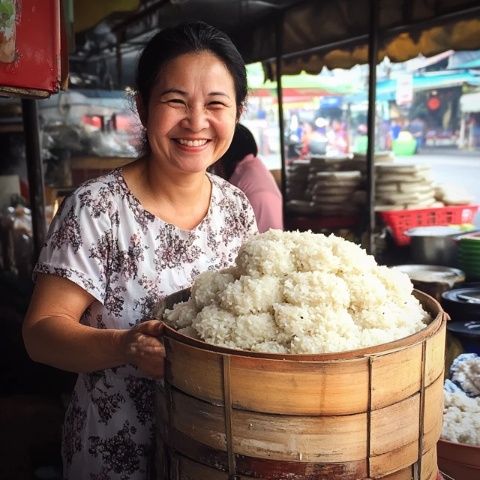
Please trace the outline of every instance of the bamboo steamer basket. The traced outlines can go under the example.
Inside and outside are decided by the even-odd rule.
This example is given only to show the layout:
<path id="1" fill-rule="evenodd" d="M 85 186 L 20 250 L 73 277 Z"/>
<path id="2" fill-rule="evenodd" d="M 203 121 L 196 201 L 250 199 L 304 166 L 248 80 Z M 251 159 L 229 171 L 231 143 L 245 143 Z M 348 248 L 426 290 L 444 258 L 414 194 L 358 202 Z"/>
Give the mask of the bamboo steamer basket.
<path id="1" fill-rule="evenodd" d="M 156 394 L 157 436 L 156 468 L 158 480 L 243 480 L 252 479 L 275 480 L 346 480 L 369 479 L 404 480 L 434 480 L 438 474 L 436 444 L 440 437 L 443 411 L 443 378 L 446 322 L 448 318 L 436 300 L 417 290 L 415 295 L 432 317 L 430 324 L 420 332 L 400 340 L 372 347 L 344 352 L 314 355 L 294 355 L 264 354 L 218 347 L 182 335 L 165 325 L 163 335 L 166 352 L 165 377 Z M 160 319 L 164 309 L 188 298 L 189 290 L 166 297 L 158 312 Z"/>

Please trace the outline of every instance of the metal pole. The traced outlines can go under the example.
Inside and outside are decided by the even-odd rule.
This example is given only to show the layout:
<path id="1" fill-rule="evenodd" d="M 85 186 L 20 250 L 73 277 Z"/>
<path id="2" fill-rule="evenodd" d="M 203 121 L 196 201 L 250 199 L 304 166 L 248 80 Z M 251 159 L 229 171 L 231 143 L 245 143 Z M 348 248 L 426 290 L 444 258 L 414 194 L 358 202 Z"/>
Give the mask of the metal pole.
<path id="1" fill-rule="evenodd" d="M 123 89 L 123 62 L 121 45 L 123 40 L 123 32 L 117 34 L 116 53 L 116 58 L 117 80 L 117 88 L 122 89 Z"/>
<path id="2" fill-rule="evenodd" d="M 276 25 L 276 70 L 277 92 L 278 108 L 280 135 L 281 172 L 281 187 L 283 202 L 282 201 L 283 209 L 283 219 L 285 225 L 286 215 L 286 169 L 285 146 L 284 124 L 283 105 L 282 76 L 282 61 L 283 39 L 283 15 L 281 15 L 277 18 Z"/>
<path id="3" fill-rule="evenodd" d="M 375 223 L 375 167 L 374 163 L 375 151 L 375 133 L 376 111 L 376 69 L 378 49 L 378 26 L 379 16 L 378 14 L 379 4 L 378 0 L 370 0 L 370 23 L 369 46 L 369 84 L 368 107 L 368 116 L 367 120 L 368 128 L 367 161 L 367 209 L 368 213 L 367 228 L 367 243 L 366 248 L 368 253 L 374 255 L 375 251 L 374 239 Z"/>
<path id="4" fill-rule="evenodd" d="M 33 99 L 22 99 L 22 103 L 23 123 L 25 136 L 26 154 L 29 187 L 30 205 L 32 215 L 33 247 L 34 263 L 38 258 L 39 254 L 46 237 L 46 227 L 45 204 L 43 168 L 41 153 L 39 129 L 37 105 L 37 101 Z"/>

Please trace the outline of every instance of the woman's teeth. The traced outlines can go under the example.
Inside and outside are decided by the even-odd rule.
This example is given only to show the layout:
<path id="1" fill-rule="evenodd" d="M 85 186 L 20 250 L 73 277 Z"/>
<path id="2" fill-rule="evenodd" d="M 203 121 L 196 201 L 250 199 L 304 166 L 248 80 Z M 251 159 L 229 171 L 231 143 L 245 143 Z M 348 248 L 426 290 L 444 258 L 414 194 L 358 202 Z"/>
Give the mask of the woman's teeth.
<path id="1" fill-rule="evenodd" d="M 208 140 L 207 139 L 191 140 L 181 139 L 176 140 L 182 145 L 192 147 L 198 147 L 202 146 L 206 144 Z"/>

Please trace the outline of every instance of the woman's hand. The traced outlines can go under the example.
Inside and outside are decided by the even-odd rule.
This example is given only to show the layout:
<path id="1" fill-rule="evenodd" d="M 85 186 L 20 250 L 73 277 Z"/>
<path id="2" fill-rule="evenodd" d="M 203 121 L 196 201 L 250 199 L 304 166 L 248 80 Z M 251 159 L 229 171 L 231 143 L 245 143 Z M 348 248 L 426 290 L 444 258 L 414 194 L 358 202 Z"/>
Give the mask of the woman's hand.
<path id="1" fill-rule="evenodd" d="M 159 379 L 163 378 L 164 370 L 164 365 L 165 349 L 159 337 L 162 330 L 162 322 L 155 320 L 150 320 L 139 324 L 131 329 L 124 332 L 124 346 L 127 362 L 137 366 L 145 375 L 155 379 Z"/>

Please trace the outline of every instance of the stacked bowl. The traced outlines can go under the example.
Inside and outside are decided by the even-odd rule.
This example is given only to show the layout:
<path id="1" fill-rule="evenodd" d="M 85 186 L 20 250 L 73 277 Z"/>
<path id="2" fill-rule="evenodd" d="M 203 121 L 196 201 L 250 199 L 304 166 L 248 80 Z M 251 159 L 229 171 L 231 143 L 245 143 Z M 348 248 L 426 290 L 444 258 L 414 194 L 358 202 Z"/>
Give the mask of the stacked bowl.
<path id="1" fill-rule="evenodd" d="M 480 232 L 473 233 L 463 236 L 458 240 L 458 262 L 460 267 L 465 273 L 469 281 L 474 280 L 480 280 Z"/>

